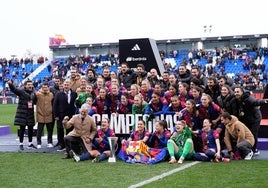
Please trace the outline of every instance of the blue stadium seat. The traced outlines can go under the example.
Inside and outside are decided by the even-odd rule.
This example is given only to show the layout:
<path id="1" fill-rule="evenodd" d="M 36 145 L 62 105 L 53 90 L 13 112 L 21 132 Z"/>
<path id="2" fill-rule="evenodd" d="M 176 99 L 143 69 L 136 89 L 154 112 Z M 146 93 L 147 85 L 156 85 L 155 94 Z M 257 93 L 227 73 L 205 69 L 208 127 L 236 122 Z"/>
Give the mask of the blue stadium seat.
<path id="1" fill-rule="evenodd" d="M 112 65 L 110 68 L 110 72 L 111 71 L 117 72 L 118 71 L 118 67 L 116 65 Z"/>
<path id="2" fill-rule="evenodd" d="M 96 70 L 96 74 L 102 74 L 103 70 L 102 71 L 102 66 L 98 66 Z"/>

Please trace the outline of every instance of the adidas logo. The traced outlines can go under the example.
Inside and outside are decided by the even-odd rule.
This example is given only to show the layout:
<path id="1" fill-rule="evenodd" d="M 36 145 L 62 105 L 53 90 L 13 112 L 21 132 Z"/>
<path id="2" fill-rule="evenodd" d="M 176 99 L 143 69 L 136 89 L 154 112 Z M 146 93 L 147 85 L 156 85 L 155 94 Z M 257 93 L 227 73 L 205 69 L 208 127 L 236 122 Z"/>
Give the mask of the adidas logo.
<path id="1" fill-rule="evenodd" d="M 139 45 L 138 44 L 134 44 L 136 45 L 130 50 L 135 51 L 139 51 L 140 49 Z"/>

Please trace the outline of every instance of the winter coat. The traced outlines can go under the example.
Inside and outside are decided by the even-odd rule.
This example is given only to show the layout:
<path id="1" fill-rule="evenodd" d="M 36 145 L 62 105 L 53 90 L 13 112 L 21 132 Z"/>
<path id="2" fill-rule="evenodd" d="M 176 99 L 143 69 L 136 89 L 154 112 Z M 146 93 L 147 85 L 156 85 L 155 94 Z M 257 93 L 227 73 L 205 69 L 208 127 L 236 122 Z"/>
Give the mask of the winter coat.
<path id="1" fill-rule="evenodd" d="M 186 84 L 190 85 L 191 75 L 190 70 L 189 72 L 188 68 L 185 74 L 178 74 L 178 78 L 177 78 L 179 82 L 188 83 Z"/>
<path id="2" fill-rule="evenodd" d="M 225 126 L 225 136 L 224 140 L 228 151 L 232 151 L 232 144 L 230 143 L 234 142 L 238 144 L 239 143 L 243 141 L 247 141 L 248 142 L 253 146 L 255 142 L 254 137 L 250 130 L 241 122 L 236 117 L 232 115 L 232 118 L 230 122 L 226 125 Z"/>
<path id="3" fill-rule="evenodd" d="M 58 86 L 55 84 L 54 86 L 50 87 L 50 92 L 52 92 L 54 96 L 54 98 L 56 94 L 60 91 L 59 86 Z"/>
<path id="4" fill-rule="evenodd" d="M 88 115 L 88 117 L 87 115 L 83 121 L 80 114 L 76 114 L 78 115 L 74 115 L 64 126 L 65 129 L 70 129 L 71 127 L 75 127 L 74 128 L 69 134 L 68 132 L 68 136 L 81 137 L 85 146 L 86 147 L 88 152 L 91 151 L 92 147 L 92 142 L 89 142 L 88 143 L 89 137 L 93 142 L 94 137 L 96 133 L 96 125 L 93 118 Z"/>
<path id="5" fill-rule="evenodd" d="M 245 124 L 249 124 L 253 123 L 257 121 L 261 121 L 262 117 L 261 111 L 260 110 L 260 106 L 264 104 L 266 100 L 262 99 L 257 99 L 251 96 L 250 95 L 248 92 L 246 92 L 242 95 L 241 100 L 236 99 L 235 102 L 236 107 L 237 111 L 238 114 L 232 114 L 235 115 L 241 121 Z"/>
<path id="6" fill-rule="evenodd" d="M 118 75 L 118 79 L 120 84 L 126 88 L 129 89 L 131 85 L 136 83 L 136 79 L 137 75 L 130 69 L 125 73 L 120 72 Z"/>
<path id="7" fill-rule="evenodd" d="M 45 93 L 41 90 L 40 90 L 36 92 L 34 98 L 34 102 L 36 105 L 36 121 L 39 123 L 49 123 L 53 122 L 53 119 L 52 114 L 53 114 L 52 110 L 52 106 L 54 97 L 52 92 Z"/>
<path id="8" fill-rule="evenodd" d="M 232 115 L 237 115 L 237 113 L 235 103 L 235 98 L 234 94 L 229 94 L 231 95 L 225 96 L 225 97 L 221 95 L 217 97 L 217 103 L 221 108 L 222 110 L 231 114 Z"/>
<path id="9" fill-rule="evenodd" d="M 16 87 L 12 84 L 9 85 L 11 91 L 19 97 L 19 100 L 15 117 L 14 121 L 14 125 L 23 126 L 33 126 L 35 125 L 34 112 L 34 108 L 33 101 L 34 93 L 33 91 L 29 91 L 24 88 L 14 88 Z"/>

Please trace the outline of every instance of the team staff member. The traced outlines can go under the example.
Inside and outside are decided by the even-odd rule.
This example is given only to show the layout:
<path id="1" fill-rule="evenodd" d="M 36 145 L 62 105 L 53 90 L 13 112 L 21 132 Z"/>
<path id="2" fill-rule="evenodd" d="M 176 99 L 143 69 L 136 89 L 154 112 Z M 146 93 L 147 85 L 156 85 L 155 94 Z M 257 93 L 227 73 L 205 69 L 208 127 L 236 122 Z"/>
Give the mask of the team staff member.
<path id="1" fill-rule="evenodd" d="M 231 115 L 227 112 L 224 112 L 221 117 L 221 121 L 225 126 L 225 143 L 231 158 L 234 158 L 234 153 L 239 152 L 241 158 L 246 160 L 250 160 L 252 158 L 253 154 L 252 148 L 255 142 L 254 137 L 250 130 L 241 122 L 235 116 Z"/>
<path id="2" fill-rule="evenodd" d="M 33 82 L 30 80 L 26 80 L 24 84 L 24 88 L 16 88 L 13 84 L 11 80 L 7 82 L 11 91 L 19 97 L 19 100 L 15 117 L 14 124 L 20 126 L 19 135 L 19 143 L 20 141 L 19 148 L 20 150 L 24 150 L 23 144 L 25 128 L 27 125 L 28 129 L 28 143 L 29 141 L 28 149 L 36 149 L 36 145 L 35 147 L 32 142 L 33 132 L 33 128 L 35 124 L 34 113 L 33 97 L 34 95 L 33 86 Z"/>
<path id="3" fill-rule="evenodd" d="M 54 99 L 53 106 L 53 111 L 55 119 L 57 122 L 57 138 L 58 142 L 56 145 L 58 148 L 59 146 L 58 151 L 62 151 L 65 149 L 64 136 L 64 131 L 62 123 L 63 118 L 68 115 L 69 119 L 75 114 L 76 107 L 75 109 L 75 99 L 77 98 L 77 94 L 69 88 L 71 87 L 70 82 L 71 81 L 66 80 L 65 82 L 64 80 L 63 90 L 58 92 L 55 97 Z M 70 129 L 66 129 L 66 136 L 72 129 L 71 127 Z"/>
<path id="4" fill-rule="evenodd" d="M 37 132 L 37 148 L 40 149 L 41 147 L 41 138 L 44 127 L 46 124 L 47 130 L 47 147 L 53 147 L 52 143 L 53 139 L 52 140 L 54 124 L 52 112 L 53 102 L 54 97 L 52 92 L 50 92 L 48 83 L 44 82 L 46 83 L 43 83 L 41 89 L 35 93 L 34 98 L 34 104 L 36 104 L 36 119 L 38 123 Z"/>
<path id="5" fill-rule="evenodd" d="M 258 136 L 258 132 L 260 127 L 260 123 L 262 118 L 262 115 L 260 110 L 260 106 L 268 102 L 268 99 L 257 99 L 251 96 L 249 92 L 245 91 L 242 87 L 238 86 L 234 88 L 235 102 L 234 102 L 236 107 L 234 112 L 233 115 L 234 115 L 242 122 L 247 126 L 254 136 L 255 142 L 252 149 L 255 154 L 259 154 L 259 152 L 257 149 Z"/>
<path id="6" fill-rule="evenodd" d="M 98 129 L 93 140 L 92 148 L 93 149 L 79 156 L 74 152 L 72 152 L 73 157 L 76 162 L 87 160 L 91 158 L 91 157 L 95 158 L 91 161 L 94 162 L 98 162 L 106 160 L 111 154 L 109 142 L 108 137 L 115 137 L 115 133 L 114 130 L 109 127 L 110 126 L 110 122 L 108 118 L 105 118 L 102 120 L 101 127 L 99 130 Z"/>
<path id="7" fill-rule="evenodd" d="M 65 116 L 62 122 L 63 126 L 65 129 L 69 129 L 73 126 L 73 130 L 67 134 L 64 138 L 65 143 L 66 147 L 66 150 L 64 159 L 69 158 L 71 158 L 70 152 L 71 150 L 76 152 L 77 153 L 86 153 L 92 150 L 92 142 L 94 137 L 96 133 L 96 125 L 94 119 L 90 116 L 88 114 L 89 109 L 87 104 L 83 104 L 80 109 L 80 114 L 77 114 L 73 116 L 69 121 L 69 116 Z M 76 148 L 74 147 L 77 146 L 81 146 L 82 150 L 81 152 L 80 147 Z"/>

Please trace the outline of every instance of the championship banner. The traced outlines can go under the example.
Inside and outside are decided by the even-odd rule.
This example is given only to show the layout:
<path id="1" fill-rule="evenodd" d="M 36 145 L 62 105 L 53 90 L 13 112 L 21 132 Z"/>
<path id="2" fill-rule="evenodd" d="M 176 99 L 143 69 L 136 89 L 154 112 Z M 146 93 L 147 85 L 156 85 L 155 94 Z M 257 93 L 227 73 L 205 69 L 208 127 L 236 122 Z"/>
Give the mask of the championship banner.
<path id="1" fill-rule="evenodd" d="M 155 129 L 155 122 L 161 120 L 167 120 L 168 130 L 173 131 L 176 124 L 179 120 L 179 118 L 176 114 L 174 115 L 167 115 L 161 114 L 160 116 L 156 116 L 153 120 L 149 121 L 148 120 L 149 115 L 137 114 L 120 114 L 116 116 L 113 116 L 109 117 L 108 114 L 101 114 L 103 115 L 97 114 L 92 115 L 92 116 L 95 122 L 101 122 L 103 118 L 109 118 L 110 120 L 110 128 L 114 130 L 116 135 L 117 134 L 130 134 L 130 130 L 134 127 L 138 128 L 135 126 L 135 122 L 137 122 L 141 119 L 145 121 L 146 123 L 146 128 L 149 132 L 153 132 Z"/>

